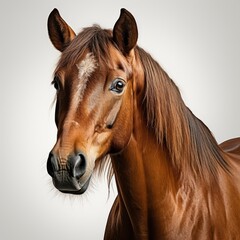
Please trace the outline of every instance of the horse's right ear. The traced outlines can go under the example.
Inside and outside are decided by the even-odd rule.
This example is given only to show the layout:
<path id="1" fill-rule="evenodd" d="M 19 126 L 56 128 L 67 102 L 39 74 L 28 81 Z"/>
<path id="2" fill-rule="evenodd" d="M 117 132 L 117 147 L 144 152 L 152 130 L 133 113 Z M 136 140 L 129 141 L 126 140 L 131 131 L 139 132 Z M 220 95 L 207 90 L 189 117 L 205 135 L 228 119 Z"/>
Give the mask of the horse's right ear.
<path id="1" fill-rule="evenodd" d="M 74 31 L 72 29 L 62 18 L 59 13 L 57 9 L 54 9 L 50 14 L 48 18 L 48 33 L 51 41 L 55 47 L 57 49 L 62 52 L 70 43 L 75 37 L 76 35 Z"/>

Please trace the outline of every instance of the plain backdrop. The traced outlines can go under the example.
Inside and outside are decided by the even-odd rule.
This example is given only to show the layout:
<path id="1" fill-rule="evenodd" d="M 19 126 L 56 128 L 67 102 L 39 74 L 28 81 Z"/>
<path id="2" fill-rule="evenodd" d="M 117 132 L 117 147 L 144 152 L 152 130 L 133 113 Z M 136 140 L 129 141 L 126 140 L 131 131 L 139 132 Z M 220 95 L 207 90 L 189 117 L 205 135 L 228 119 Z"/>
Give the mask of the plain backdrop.
<path id="1" fill-rule="evenodd" d="M 119 16 L 120 8 L 125 7 L 135 16 L 139 30 L 139 40 L 138 44 L 153 55 L 179 87 L 186 103 L 189 107 L 212 131 L 218 142 L 235 137 L 240 136 L 240 24 L 240 0 L 170 0 L 166 1 L 160 0 L 123 0 L 119 1 L 103 0 L 90 0 L 86 1 L 76 0 L 47 0 L 43 1 L 23 0 L 2 0 L 0 4 L 0 62 L 0 175 L 0 240 L 66 240 L 71 239 L 98 240 L 102 239 L 108 214 L 116 192 L 113 182 L 109 197 L 106 178 L 95 176 L 89 190 L 83 196 L 71 197 L 59 193 L 53 187 L 45 167 L 48 154 L 56 139 L 56 128 L 54 124 L 54 108 L 50 107 L 54 98 L 55 90 L 50 84 L 55 65 L 60 54 L 52 45 L 48 38 L 46 23 L 49 14 L 54 7 L 58 8 L 62 16 L 77 33 L 83 28 L 96 23 L 105 28 L 112 28 Z"/>

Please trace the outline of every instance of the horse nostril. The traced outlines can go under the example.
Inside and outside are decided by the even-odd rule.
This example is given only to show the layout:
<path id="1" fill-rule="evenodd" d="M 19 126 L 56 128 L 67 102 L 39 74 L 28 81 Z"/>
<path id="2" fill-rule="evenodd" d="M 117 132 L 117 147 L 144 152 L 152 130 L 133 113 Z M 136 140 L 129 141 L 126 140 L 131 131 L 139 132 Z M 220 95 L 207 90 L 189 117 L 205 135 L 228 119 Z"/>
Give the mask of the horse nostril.
<path id="1" fill-rule="evenodd" d="M 83 176 L 86 170 L 86 160 L 83 154 L 79 154 L 75 156 L 71 156 L 69 160 L 70 162 L 70 172 L 71 176 L 76 178 L 79 179 L 80 179 L 81 176 Z"/>
<path id="2" fill-rule="evenodd" d="M 49 153 L 49 156 L 47 162 L 47 170 L 48 174 L 52 177 L 54 176 L 54 172 L 55 172 L 59 170 L 58 163 L 56 157 L 51 153 Z"/>

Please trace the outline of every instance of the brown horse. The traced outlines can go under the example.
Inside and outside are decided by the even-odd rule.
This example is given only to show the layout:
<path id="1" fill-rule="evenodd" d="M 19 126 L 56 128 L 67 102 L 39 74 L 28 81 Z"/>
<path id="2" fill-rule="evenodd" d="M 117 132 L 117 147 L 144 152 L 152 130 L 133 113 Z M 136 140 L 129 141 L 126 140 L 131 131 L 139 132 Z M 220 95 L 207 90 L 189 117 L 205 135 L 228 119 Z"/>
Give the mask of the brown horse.
<path id="1" fill-rule="evenodd" d="M 48 23 L 49 36 L 54 46 L 62 53 L 54 74 L 53 84 L 57 92 L 55 121 L 58 129 L 57 141 L 49 155 L 47 169 L 56 188 L 63 193 L 82 194 L 87 188 L 94 170 L 108 167 L 110 178 L 114 173 L 118 191 L 118 195 L 110 212 L 105 232 L 105 239 L 121 240 L 132 239 L 183 239 L 240 239 L 240 138 L 228 141 L 219 146 L 209 130 L 185 105 L 177 87 L 155 60 L 141 48 L 137 46 L 138 31 L 134 17 L 126 10 L 122 8 L 120 16 L 112 30 L 104 30 L 97 26 L 85 28 L 77 36 L 60 15 L 55 8 L 49 16 Z"/>

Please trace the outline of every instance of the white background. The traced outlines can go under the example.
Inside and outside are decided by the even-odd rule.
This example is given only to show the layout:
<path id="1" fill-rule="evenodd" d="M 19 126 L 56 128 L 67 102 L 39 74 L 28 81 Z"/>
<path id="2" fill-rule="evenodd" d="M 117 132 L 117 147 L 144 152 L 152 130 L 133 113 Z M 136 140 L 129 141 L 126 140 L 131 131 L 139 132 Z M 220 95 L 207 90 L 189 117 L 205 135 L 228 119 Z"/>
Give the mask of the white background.
<path id="1" fill-rule="evenodd" d="M 0 239 L 5 240 L 61 240 L 72 239 L 95 240 L 102 239 L 108 213 L 116 192 L 112 190 L 108 200 L 107 184 L 105 178 L 95 177 L 94 183 L 84 196 L 70 197 L 59 193 L 53 187 L 45 167 L 47 156 L 56 139 L 56 128 L 54 124 L 54 110 L 51 106 L 55 92 L 50 83 L 52 79 L 52 74 L 59 55 L 58 51 L 54 49 L 48 38 L 46 23 L 48 15 L 54 7 L 58 8 L 62 16 L 77 33 L 84 27 L 97 23 L 106 28 L 112 28 L 119 15 L 120 8 L 125 7 L 134 15 L 138 23 L 139 33 L 139 45 L 151 53 L 179 86 L 185 101 L 190 108 L 212 131 L 219 142 L 229 138 L 240 136 L 240 65 L 240 0 L 200 0 L 171 0 L 167 1 L 155 0 L 123 0 L 119 1 L 101 0 L 74 1 L 56 0 L 49 1 L 17 0 L 3 0 L 0 4 L 0 49 L 1 72 L 0 79 L 0 194 Z"/>

